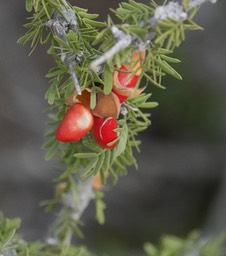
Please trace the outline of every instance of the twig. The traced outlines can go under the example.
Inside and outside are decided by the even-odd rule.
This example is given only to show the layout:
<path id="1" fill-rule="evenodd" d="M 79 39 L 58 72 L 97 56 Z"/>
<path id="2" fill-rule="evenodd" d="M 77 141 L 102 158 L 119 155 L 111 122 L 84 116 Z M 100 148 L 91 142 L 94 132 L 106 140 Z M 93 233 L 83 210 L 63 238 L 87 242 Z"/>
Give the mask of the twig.
<path id="1" fill-rule="evenodd" d="M 131 44 L 132 40 L 132 36 L 123 32 L 124 31 L 119 30 L 116 26 L 112 26 L 111 29 L 112 32 L 117 42 L 110 50 L 106 52 L 98 58 L 92 62 L 91 61 L 90 68 L 93 70 L 97 69 L 97 67 L 105 62 L 117 53 L 123 50 L 129 46 Z"/>
<path id="2" fill-rule="evenodd" d="M 69 30 L 77 31 L 78 28 L 77 19 L 73 10 L 71 9 L 67 9 L 69 10 L 63 10 L 63 16 L 58 13 L 55 14 L 55 18 L 50 20 L 45 25 L 51 28 L 52 28 L 54 33 L 61 39 L 68 44 L 69 43 L 66 37 L 66 33 L 67 34 Z M 63 48 L 60 44 L 61 50 L 61 60 L 67 64 L 69 69 L 69 72 L 72 78 L 76 93 L 81 96 L 81 90 L 77 76 L 74 70 L 74 67 L 76 62 L 71 57 L 71 52 L 67 53 L 63 53 Z"/>
<path id="3" fill-rule="evenodd" d="M 183 9 L 183 8 L 179 3 L 175 2 L 170 2 L 166 5 L 160 6 L 155 9 L 154 15 L 154 19 L 157 21 L 164 20 L 168 18 L 169 18 L 176 20 L 184 20 L 187 18 L 187 14 Z"/>
<path id="4" fill-rule="evenodd" d="M 217 0 L 192 0 L 189 5 L 189 9 L 191 9 L 201 5 L 202 4 L 206 2 L 210 2 L 214 4 L 215 2 L 216 4 Z"/>
<path id="5" fill-rule="evenodd" d="M 155 32 L 153 32 L 149 35 L 149 39 L 144 41 L 140 40 L 139 44 L 137 44 L 137 38 L 133 37 L 129 34 L 127 34 L 120 30 L 115 26 L 111 26 L 111 30 L 116 40 L 116 44 L 106 52 L 95 60 L 90 64 L 90 69 L 95 70 L 99 65 L 104 63 L 114 56 L 117 53 L 123 50 L 133 43 L 139 49 L 143 50 L 151 41 L 155 36 Z M 182 5 L 177 2 L 172 1 L 165 5 L 157 7 L 152 18 L 150 18 L 150 24 L 155 28 L 159 20 L 164 20 L 170 18 L 176 20 L 186 20 L 188 16 L 187 12 L 184 10 Z M 189 6 L 189 10 L 201 5 L 206 2 L 216 3 L 218 0 L 191 0 Z"/>
<path id="6" fill-rule="evenodd" d="M 77 222 L 79 221 L 82 215 L 92 199 L 94 199 L 94 192 L 92 186 L 92 179 L 85 183 L 80 182 L 82 181 L 78 181 L 77 188 L 77 193 L 78 199 L 76 200 L 71 193 L 64 193 L 62 196 L 62 203 L 63 207 L 61 211 L 62 212 L 66 211 L 65 210 L 69 212 L 69 217 L 72 221 Z M 68 227 L 63 243 L 65 245 L 70 245 L 72 240 L 73 232 L 72 228 Z M 59 243 L 59 240 L 54 233 L 54 235 L 51 234 L 51 235 L 47 237 L 46 242 L 48 244 L 55 244 L 55 245 Z M 58 218 L 57 218 L 52 226 L 52 229 L 58 222 Z"/>

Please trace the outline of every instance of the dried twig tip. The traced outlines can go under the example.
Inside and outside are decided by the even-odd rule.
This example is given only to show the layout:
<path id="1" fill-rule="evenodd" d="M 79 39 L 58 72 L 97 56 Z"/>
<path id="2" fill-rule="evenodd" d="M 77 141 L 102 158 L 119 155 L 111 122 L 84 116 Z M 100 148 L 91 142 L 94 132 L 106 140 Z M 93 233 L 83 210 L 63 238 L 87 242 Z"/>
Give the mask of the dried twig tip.
<path id="1" fill-rule="evenodd" d="M 129 46 L 132 42 L 132 36 L 120 30 L 115 26 L 112 26 L 111 29 L 112 32 L 116 41 L 118 41 L 115 45 L 102 55 L 91 63 L 90 65 L 90 69 L 94 70 L 100 65 L 104 63 L 112 57 L 117 53 L 123 50 Z"/>

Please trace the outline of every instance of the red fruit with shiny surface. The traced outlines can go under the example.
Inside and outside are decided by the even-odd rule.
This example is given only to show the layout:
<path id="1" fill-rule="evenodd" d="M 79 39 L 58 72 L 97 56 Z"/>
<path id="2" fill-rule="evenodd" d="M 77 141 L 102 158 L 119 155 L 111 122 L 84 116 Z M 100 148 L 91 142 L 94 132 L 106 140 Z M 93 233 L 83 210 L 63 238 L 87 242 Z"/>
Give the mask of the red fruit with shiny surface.
<path id="1" fill-rule="evenodd" d="M 128 97 L 129 96 L 124 96 L 119 94 L 116 92 L 114 92 L 117 96 L 119 100 L 120 104 L 121 103 L 125 102 Z"/>
<path id="2" fill-rule="evenodd" d="M 94 120 L 93 116 L 88 108 L 84 105 L 80 103 L 76 103 L 70 107 L 59 125 L 56 131 L 56 139 L 62 142 L 71 142 L 76 141 L 80 139 L 86 135 L 91 129 L 93 125 L 94 121 Z"/>
<path id="3" fill-rule="evenodd" d="M 117 142 L 110 145 L 108 144 L 110 143 L 117 139 L 118 135 L 114 130 L 118 127 L 116 119 L 112 117 L 104 118 L 94 116 L 94 124 L 92 129 L 92 133 L 95 140 L 100 146 L 107 149 L 111 149 L 115 147 L 117 144 Z"/>
<path id="4" fill-rule="evenodd" d="M 146 88 L 136 88 L 139 76 L 132 74 L 132 70 L 130 73 L 126 66 L 122 65 L 120 68 L 120 71 L 116 70 L 113 73 L 113 92 L 118 96 L 120 103 L 122 103 L 129 97 L 133 96 L 137 96 L 141 94 L 141 92 Z"/>
<path id="5" fill-rule="evenodd" d="M 120 71 L 118 71 L 118 79 L 120 83 L 123 87 L 132 88 L 134 88 L 136 85 L 138 80 L 138 76 L 133 74 L 127 69 L 129 68 L 126 68 L 123 64 L 120 68 Z"/>

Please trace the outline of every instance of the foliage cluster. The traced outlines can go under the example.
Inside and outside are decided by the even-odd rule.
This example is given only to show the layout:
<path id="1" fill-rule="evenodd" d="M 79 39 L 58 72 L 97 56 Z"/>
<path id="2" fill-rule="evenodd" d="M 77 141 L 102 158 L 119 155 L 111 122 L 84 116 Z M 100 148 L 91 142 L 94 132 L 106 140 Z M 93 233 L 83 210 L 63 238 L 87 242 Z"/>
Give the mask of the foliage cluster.
<path id="1" fill-rule="evenodd" d="M 17 230 L 20 225 L 20 219 L 11 219 L 5 218 L 1 212 L 0 217 L 0 255 L 9 256 L 57 256 L 55 255 L 64 256 L 64 255 L 71 256 L 96 256 L 90 252 L 83 246 L 63 245 L 49 245 L 45 243 L 41 242 L 25 242 L 18 233 Z M 144 249 L 145 255 L 150 256 L 192 256 L 196 255 L 211 256 L 224 256 L 226 249 L 226 238 L 224 234 L 218 236 L 206 238 L 201 238 L 199 232 L 194 232 L 184 239 L 169 235 L 162 237 L 160 244 L 156 246 L 148 242 L 144 244 Z"/>
<path id="2" fill-rule="evenodd" d="M 91 14 L 85 9 L 76 6 L 72 6 L 64 0 L 26 0 L 26 10 L 33 13 L 25 27 L 28 31 L 17 41 L 22 44 L 31 43 L 31 53 L 40 44 L 49 44 L 48 52 L 55 60 L 56 66 L 50 69 L 47 75 L 50 85 L 46 93 L 45 97 L 49 104 L 49 129 L 46 135 L 47 141 L 44 147 L 47 151 L 46 160 L 57 156 L 62 167 L 59 177 L 55 181 L 57 187 L 54 199 L 46 202 L 50 210 L 60 204 L 65 195 L 70 195 L 73 202 L 79 202 L 78 184 L 87 182 L 98 174 L 100 175 L 102 184 L 106 184 L 107 180 L 105 173 L 107 172 L 115 183 L 120 175 L 126 175 L 128 166 L 138 166 L 134 155 L 134 150 L 139 151 L 140 140 L 136 137 L 151 124 L 150 115 L 146 110 L 156 107 L 158 103 L 150 101 L 151 93 L 144 92 L 138 96 L 130 97 L 122 107 L 126 110 L 126 114 L 121 114 L 118 123 L 119 127 L 117 131 L 119 134 L 117 146 L 112 151 L 98 146 L 90 134 L 87 135 L 77 142 L 63 143 L 56 140 L 55 135 L 56 128 L 64 116 L 68 108 L 65 100 L 75 89 L 75 80 L 78 79 L 81 92 L 88 88 L 91 92 L 90 109 L 94 109 L 97 100 L 96 96 L 99 91 L 105 95 L 112 91 L 112 75 L 116 64 L 119 68 L 136 50 L 145 49 L 146 55 L 137 87 L 144 83 L 148 86 L 156 86 L 164 90 L 163 79 L 165 75 L 170 75 L 178 79 L 182 79 L 179 73 L 174 69 L 173 65 L 181 61 L 171 56 L 175 48 L 179 46 L 185 38 L 185 31 L 190 30 L 201 29 L 198 25 L 194 23 L 193 18 L 199 8 L 189 8 L 190 0 L 182 0 L 182 6 L 187 15 L 186 19 L 175 19 L 169 18 L 162 20 L 157 20 L 153 18 L 157 5 L 154 1 L 149 5 L 145 5 L 132 0 L 127 3 L 121 3 L 117 9 L 112 11 L 121 23 L 116 25 L 109 15 L 107 23 L 96 21 L 98 14 Z M 81 234 L 77 224 L 71 217 L 75 208 L 64 204 L 57 227 L 57 236 L 63 243 L 71 231 Z M 99 69 L 91 69 L 90 64 L 105 53 L 111 50 L 122 38 L 117 38 L 112 31 L 113 26 L 131 39 L 130 45 L 110 56 Z M 95 195 L 97 210 L 97 218 L 100 223 L 104 222 L 103 211 L 105 207 L 103 200 L 103 191 L 97 191 Z"/>
<path id="3" fill-rule="evenodd" d="M 20 226 L 20 220 L 16 218 L 17 219 L 11 219 L 5 218 L 1 212 L 0 214 L 0 255 L 3 256 L 54 256 L 58 255 L 61 256 L 65 255 L 70 256 L 94 256 L 84 247 L 56 245 L 49 245 L 43 242 L 25 242 L 17 232 L 17 230 Z"/>
<path id="4" fill-rule="evenodd" d="M 174 256 L 172 255 L 191 256 L 199 255 L 206 256 L 221 256 L 225 255 L 226 247 L 225 238 L 226 240 L 225 234 L 220 235 L 216 237 L 213 236 L 205 238 L 202 238 L 198 232 L 192 232 L 187 238 L 183 239 L 175 236 L 169 235 L 163 236 L 158 246 L 154 246 L 153 244 L 149 243 L 144 243 L 144 249 L 147 256 Z"/>

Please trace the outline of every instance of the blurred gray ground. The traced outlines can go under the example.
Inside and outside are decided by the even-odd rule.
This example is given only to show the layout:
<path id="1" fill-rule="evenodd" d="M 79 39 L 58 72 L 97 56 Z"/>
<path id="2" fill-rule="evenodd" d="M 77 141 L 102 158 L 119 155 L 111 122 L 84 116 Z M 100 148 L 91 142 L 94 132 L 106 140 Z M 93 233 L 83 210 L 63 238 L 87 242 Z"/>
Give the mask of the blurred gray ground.
<path id="1" fill-rule="evenodd" d="M 183 60 L 177 68 L 183 77 L 183 81 L 166 80 L 167 91 L 149 87 L 153 94 L 153 100 L 159 102 L 160 106 L 152 112 L 152 127 L 141 135 L 142 140 L 141 153 L 137 155 L 140 171 L 129 170 L 129 176 L 121 178 L 116 187 L 110 188 L 106 195 L 106 224 L 100 227 L 94 219 L 94 208 L 92 203 L 82 219 L 85 223 L 84 232 L 87 239 L 80 241 L 99 253 L 105 252 L 111 255 L 142 255 L 142 244 L 146 241 L 157 241 L 162 234 L 169 233 L 183 236 L 193 229 L 202 228 L 205 234 L 216 233 L 226 229 L 226 163 L 225 159 L 226 145 L 226 110 L 225 106 L 226 92 L 226 32 L 226 1 L 218 1 L 216 5 L 207 4 L 203 6 L 197 17 L 197 21 L 206 30 L 187 33 L 187 41 L 175 52 L 175 56 Z M 0 1 L 0 135 L 0 209 L 9 217 L 20 217 L 24 221 L 21 230 L 25 239 L 42 239 L 46 233 L 46 227 L 53 217 L 38 206 L 40 201 L 52 197 L 53 189 L 51 181 L 56 175 L 57 163 L 44 161 L 44 152 L 41 148 L 44 140 L 47 118 L 44 110 L 47 106 L 43 96 L 48 87 L 48 82 L 44 76 L 53 63 L 51 57 L 47 55 L 44 48 L 39 47 L 33 55 L 28 57 L 29 47 L 15 44 L 17 40 L 24 32 L 22 26 L 25 22 L 24 1 Z M 119 1 L 84 1 L 70 1 L 88 9 L 94 13 L 101 13 L 101 18 L 106 19 L 109 7 L 115 8 Z"/>

